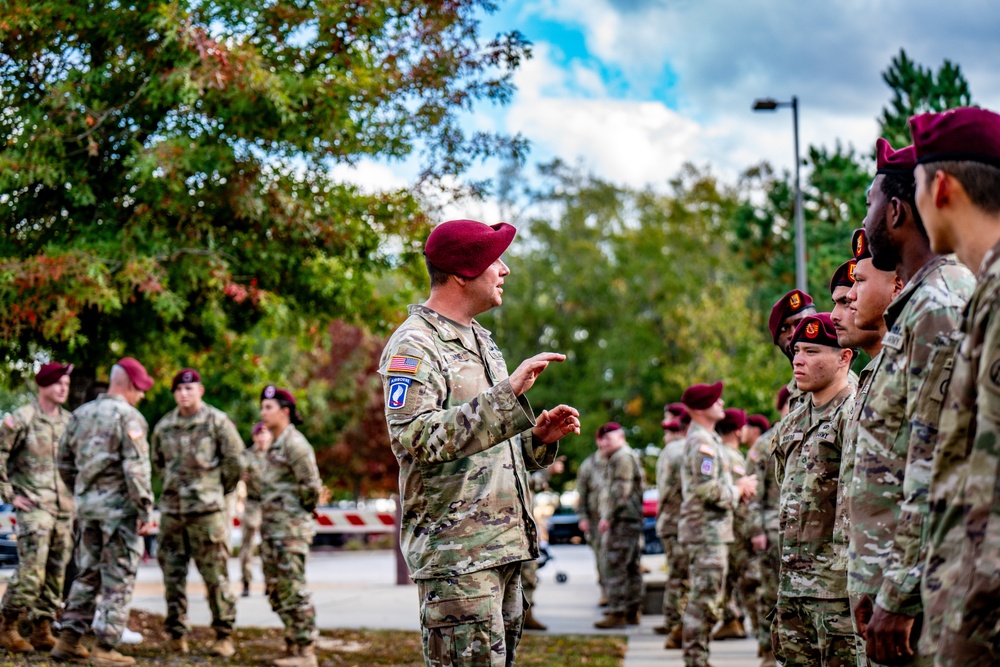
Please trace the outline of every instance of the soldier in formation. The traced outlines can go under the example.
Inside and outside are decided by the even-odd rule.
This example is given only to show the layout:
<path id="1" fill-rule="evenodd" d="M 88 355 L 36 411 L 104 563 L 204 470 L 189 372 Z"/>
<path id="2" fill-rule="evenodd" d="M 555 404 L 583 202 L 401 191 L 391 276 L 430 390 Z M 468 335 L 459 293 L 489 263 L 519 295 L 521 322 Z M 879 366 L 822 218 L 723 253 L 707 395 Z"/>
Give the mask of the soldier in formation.
<path id="1" fill-rule="evenodd" d="M 658 458 L 656 469 L 656 481 L 658 493 L 656 532 L 663 546 L 667 570 L 664 591 L 663 613 L 664 617 L 663 625 L 653 629 L 659 634 L 666 634 L 665 649 L 680 649 L 682 645 L 682 616 L 687 602 L 690 585 L 690 578 L 685 548 L 678 542 L 678 528 L 682 498 L 681 468 L 685 455 L 686 441 L 685 436 L 689 423 L 686 408 L 683 413 L 685 420 L 678 417 L 662 421 L 665 445 Z"/>
<path id="2" fill-rule="evenodd" d="M 193 559 L 205 583 L 216 638 L 210 648 L 211 654 L 228 658 L 236 652 L 231 638 L 236 614 L 235 600 L 231 592 L 228 571 L 230 522 L 226 510 L 225 495 L 235 490 L 241 472 L 240 455 L 244 448 L 236 427 L 226 414 L 204 402 L 204 387 L 197 369 L 185 368 L 174 376 L 171 387 L 177 406 L 161 418 L 154 429 L 151 441 L 153 466 L 163 481 L 159 500 L 160 518 L 160 534 L 157 555 L 163 574 L 167 607 L 165 628 L 170 638 L 169 651 L 186 655 L 190 650 L 185 636 L 191 631 L 187 616 L 186 582 L 189 562 Z"/>
<path id="3" fill-rule="evenodd" d="M 242 597 L 248 597 L 250 593 L 250 585 L 252 580 L 251 563 L 259 537 L 262 519 L 261 498 L 261 484 L 264 464 L 266 466 L 266 452 L 273 440 L 270 431 L 263 422 L 257 422 L 252 429 L 251 437 L 253 444 L 241 453 L 243 471 L 242 477 L 247 495 L 244 500 L 244 509 L 241 519 L 242 536 L 239 554 L 242 582 Z"/>

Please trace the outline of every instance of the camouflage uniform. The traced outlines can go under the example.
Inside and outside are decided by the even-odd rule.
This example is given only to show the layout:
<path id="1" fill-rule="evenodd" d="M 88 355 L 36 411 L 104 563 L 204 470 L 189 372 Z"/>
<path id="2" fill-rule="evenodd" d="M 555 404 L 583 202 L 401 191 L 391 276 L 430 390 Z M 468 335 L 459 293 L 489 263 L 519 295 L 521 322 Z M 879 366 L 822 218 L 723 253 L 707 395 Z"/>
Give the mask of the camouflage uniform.
<path id="1" fill-rule="evenodd" d="M 628 445 L 624 445 L 608 457 L 606 471 L 606 482 L 601 492 L 600 501 L 601 521 L 608 522 L 609 528 L 603 535 L 602 549 L 605 559 L 604 571 L 609 575 L 606 584 L 608 599 L 607 614 L 633 614 L 642 607 L 643 584 L 640 569 L 641 544 L 643 512 L 642 508 L 643 470 L 636 454 Z"/>
<path id="2" fill-rule="evenodd" d="M 314 510 L 319 500 L 321 481 L 312 445 L 293 425 L 289 424 L 268 448 L 261 478 L 262 537 L 261 554 L 266 590 L 272 610 L 276 612 L 283 622 L 286 642 L 293 645 L 305 646 L 314 643 L 317 634 L 314 608 L 305 582 L 305 563 L 315 532 Z"/>
<path id="3" fill-rule="evenodd" d="M 262 519 L 261 502 L 261 479 L 266 459 L 266 452 L 259 451 L 256 446 L 252 446 L 241 452 L 241 458 L 247 494 L 244 504 L 244 509 L 241 521 L 242 531 L 242 538 L 239 556 L 242 578 L 242 582 L 247 586 L 252 579 L 251 568 L 251 562 L 255 549 L 255 542 L 260 533 Z"/>
<path id="4" fill-rule="evenodd" d="M 777 604 L 780 564 L 779 541 L 779 507 L 780 487 L 775 476 L 775 460 L 772 454 L 775 437 L 779 424 L 775 425 L 759 437 L 748 453 L 750 472 L 756 475 L 758 483 L 756 495 L 751 500 L 748 507 L 748 536 L 764 535 L 767 540 L 767 548 L 755 556 L 759 573 L 759 583 L 756 600 L 758 621 L 757 638 L 761 653 L 771 650 L 771 613 Z"/>
<path id="5" fill-rule="evenodd" d="M 756 609 L 756 596 L 757 580 L 751 564 L 751 557 L 747 524 L 749 511 L 748 505 L 740 502 L 734 510 L 734 540 L 729 550 L 722 619 L 724 624 L 735 620 L 742 624 L 748 612 L 755 632 L 758 627 Z M 729 459 L 728 464 L 732 472 L 732 479 L 736 482 L 748 475 L 747 463 L 738 449 L 726 445 L 722 450 Z"/>
<path id="6" fill-rule="evenodd" d="M 740 500 L 738 488 L 734 484 L 723 445 L 717 434 L 693 422 L 685 440 L 685 456 L 681 471 L 683 497 L 679 527 L 679 542 L 687 547 L 691 581 L 690 597 L 683 616 L 684 663 L 689 667 L 705 667 L 708 663 L 710 631 L 721 614 L 727 569 L 729 545 L 733 542 L 733 511 Z"/>
<path id="7" fill-rule="evenodd" d="M 924 655 L 936 654 L 939 665 L 996 665 L 1000 660 L 1000 614 L 996 602 L 1000 594 L 998 558 L 1000 547 L 997 519 L 1000 506 L 996 501 L 1000 480 L 997 473 L 1000 447 L 1000 317 L 1000 243 L 986 252 L 977 276 L 978 284 L 967 305 L 961 324 L 963 337 L 954 360 L 954 368 L 939 426 L 940 438 L 934 455 L 930 491 L 929 551 L 921 590 L 925 621 L 920 647 Z"/>
<path id="8" fill-rule="evenodd" d="M 128 619 L 128 605 L 131 598 L 136 572 L 143 553 L 143 540 L 137 533 L 138 521 L 149 522 L 153 504 L 147 423 L 144 417 L 120 395 L 100 394 L 98 398 L 76 409 L 60 441 L 58 467 L 64 483 L 73 488 L 78 524 L 75 547 L 78 574 L 70 589 L 62 619 L 62 627 L 82 635 L 92 628 L 100 643 L 112 647 L 119 642 Z"/>
<path id="9" fill-rule="evenodd" d="M 163 573 L 167 606 L 165 628 L 172 637 L 179 638 L 191 631 L 187 616 L 186 580 L 189 562 L 193 559 L 205 583 L 207 596 L 213 619 L 212 626 L 219 638 L 231 635 L 235 619 L 235 599 L 231 593 L 228 572 L 230 524 L 224 496 L 235 489 L 241 472 L 240 455 L 244 446 L 235 426 L 225 413 L 204 403 L 191 417 L 182 415 L 179 408 L 170 411 L 156 424 L 151 439 L 153 465 L 164 482 L 158 503 L 161 514 L 157 556 Z"/>
<path id="10" fill-rule="evenodd" d="M 850 383 L 824 406 L 814 406 L 811 396 L 801 401 L 779 426 L 774 454 L 777 478 L 781 484 L 780 507 L 780 542 L 781 568 L 777 609 L 772 629 L 775 656 L 787 664 L 846 666 L 856 664 L 856 650 L 846 586 L 846 565 L 842 553 L 834 549 L 833 536 L 844 433 L 853 408 L 856 386 Z"/>
<path id="11" fill-rule="evenodd" d="M 522 562 L 522 589 L 525 600 L 529 606 L 534 604 L 534 593 L 538 586 L 538 560 L 530 560 Z M 536 494 L 548 489 L 550 476 L 548 470 L 539 470 L 531 473 L 529 477 L 529 483 L 531 491 L 531 503 L 533 510 Z M 542 535 L 542 539 L 547 541 L 547 535 Z"/>
<path id="12" fill-rule="evenodd" d="M 884 337 L 880 361 L 873 374 L 864 407 L 860 411 L 854 469 L 848 498 L 849 534 L 848 587 L 854 601 L 865 595 L 887 611 L 913 617 L 921 615 L 919 591 L 924 552 L 921 535 L 927 504 L 930 467 L 937 436 L 944 386 L 949 382 L 955 347 L 951 338 L 975 281 L 970 271 L 953 259 L 941 256 L 929 262 L 917 272 L 883 315 L 889 330 Z M 908 664 L 929 663 L 916 655 Z"/>
<path id="13" fill-rule="evenodd" d="M 598 527 L 600 516 L 599 504 L 600 490 L 605 476 L 606 460 L 599 452 L 594 452 L 585 459 L 578 469 L 576 488 L 579 494 L 577 506 L 577 512 L 579 517 L 588 519 L 588 528 L 587 541 L 594 553 L 598 574 L 598 582 L 605 597 L 603 564 L 601 556 L 601 538 Z"/>
<path id="14" fill-rule="evenodd" d="M 19 615 L 29 611 L 29 620 L 53 620 L 62 598 L 65 571 L 72 549 L 73 497 L 57 471 L 56 460 L 58 442 L 72 414 L 59 406 L 57 415 L 49 416 L 43 412 L 37 399 L 5 417 L 0 427 L 0 500 L 11 504 L 16 496 L 23 496 L 35 505 L 28 511 L 16 510 L 18 565 L 2 597 L 3 614 Z"/>
<path id="15" fill-rule="evenodd" d="M 667 443 L 657 460 L 656 479 L 659 498 L 657 510 L 656 532 L 663 546 L 667 567 L 663 606 L 664 626 L 668 632 L 680 627 L 690 588 L 690 580 L 686 549 L 678 540 L 678 529 L 682 498 L 682 469 L 686 448 L 686 438 L 680 438 Z"/>
<path id="16" fill-rule="evenodd" d="M 391 445 L 400 466 L 401 547 L 420 596 L 422 636 L 426 663 L 435 666 L 462 664 L 512 665 L 524 618 L 519 564 L 538 556 L 536 527 L 530 512 L 527 472 L 548 466 L 555 458 L 558 445 L 536 442 L 529 432 L 536 420 L 525 397 L 513 395 L 502 354 L 486 330 L 474 321 L 471 327 L 462 327 L 422 305 L 409 306 L 410 317 L 396 330 L 385 347 L 380 364 L 386 403 L 386 416 Z"/>

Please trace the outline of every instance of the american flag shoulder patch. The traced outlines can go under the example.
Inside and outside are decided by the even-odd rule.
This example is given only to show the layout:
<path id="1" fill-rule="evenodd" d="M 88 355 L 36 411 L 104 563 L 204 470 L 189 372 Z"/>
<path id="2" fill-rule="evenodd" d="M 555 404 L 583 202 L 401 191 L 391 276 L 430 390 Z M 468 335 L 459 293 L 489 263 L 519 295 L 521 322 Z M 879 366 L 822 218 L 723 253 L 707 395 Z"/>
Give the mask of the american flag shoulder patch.
<path id="1" fill-rule="evenodd" d="M 389 372 L 400 372 L 416 374 L 420 364 L 420 360 L 414 357 L 399 355 L 395 355 L 390 358 L 387 370 Z"/>
<path id="2" fill-rule="evenodd" d="M 8 428 L 12 430 L 16 428 L 16 423 L 12 415 L 8 415 L 3 419 L 3 424 L 7 426 Z"/>

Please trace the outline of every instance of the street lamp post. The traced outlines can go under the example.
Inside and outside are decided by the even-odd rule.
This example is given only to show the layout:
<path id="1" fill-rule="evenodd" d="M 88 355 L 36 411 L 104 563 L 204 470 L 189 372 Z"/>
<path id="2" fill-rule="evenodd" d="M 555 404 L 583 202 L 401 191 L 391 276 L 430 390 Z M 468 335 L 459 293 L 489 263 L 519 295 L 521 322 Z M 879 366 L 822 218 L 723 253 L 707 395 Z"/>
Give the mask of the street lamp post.
<path id="1" fill-rule="evenodd" d="M 808 293 L 807 284 L 806 261 L 806 247 L 801 187 L 800 180 L 800 169 L 801 163 L 799 149 L 798 111 L 797 97 L 793 95 L 790 102 L 780 102 L 771 98 L 756 99 L 752 107 L 754 111 L 773 111 L 780 107 L 791 107 L 793 114 L 794 146 L 795 154 L 795 208 L 794 212 L 796 271 L 796 287 L 802 291 Z"/>

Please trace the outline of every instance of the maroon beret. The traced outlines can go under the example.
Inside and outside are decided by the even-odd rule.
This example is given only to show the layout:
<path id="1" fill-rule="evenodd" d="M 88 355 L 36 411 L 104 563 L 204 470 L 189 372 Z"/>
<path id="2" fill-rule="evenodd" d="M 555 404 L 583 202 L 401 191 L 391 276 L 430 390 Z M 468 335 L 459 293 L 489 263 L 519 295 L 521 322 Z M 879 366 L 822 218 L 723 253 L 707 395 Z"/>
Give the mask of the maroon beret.
<path id="1" fill-rule="evenodd" d="M 831 297 L 837 286 L 841 286 L 848 287 L 852 287 L 855 282 L 855 270 L 857 263 L 857 259 L 850 259 L 839 266 L 831 279 L 830 285 Z"/>
<path id="2" fill-rule="evenodd" d="M 763 432 L 767 431 L 770 427 L 770 422 L 764 415 L 758 414 L 754 414 L 747 417 L 747 425 L 759 428 Z"/>
<path id="3" fill-rule="evenodd" d="M 614 431 L 621 430 L 623 427 L 619 423 L 611 421 L 605 424 L 598 428 L 596 434 L 597 437 L 602 437 L 607 434 Z"/>
<path id="4" fill-rule="evenodd" d="M 201 381 L 200 375 L 196 369 L 186 368 L 180 371 L 173 377 L 171 387 L 171 392 L 175 391 L 178 385 L 185 384 L 197 383 Z"/>
<path id="5" fill-rule="evenodd" d="M 508 248 L 516 233 L 516 228 L 506 223 L 498 223 L 491 226 L 481 222 L 470 220 L 453 220 L 441 224 L 433 230 L 426 241 L 424 253 L 428 261 L 434 266 L 446 272 L 470 279 L 482 274 Z"/>
<path id="6" fill-rule="evenodd" d="M 297 404 L 292 394 L 286 390 L 278 388 L 273 385 L 268 385 L 262 390 L 260 398 L 261 402 L 266 399 L 273 399 L 277 400 L 281 403 L 285 403 L 293 407 Z"/>
<path id="7" fill-rule="evenodd" d="M 252 436 L 255 436 L 266 428 L 264 422 L 258 422 L 253 425 L 252 431 Z"/>
<path id="8" fill-rule="evenodd" d="M 670 420 L 663 420 L 661 423 L 661 427 L 665 430 L 676 432 L 681 432 L 685 430 L 685 426 L 684 421 L 678 418 Z"/>
<path id="9" fill-rule="evenodd" d="M 872 257 L 864 228 L 859 228 L 853 233 L 852 240 L 852 250 L 855 260 L 870 259 Z"/>
<path id="10" fill-rule="evenodd" d="M 687 407 L 682 403 L 678 402 L 674 402 L 669 404 L 665 406 L 665 411 L 673 414 L 682 418 L 688 415 Z"/>
<path id="11" fill-rule="evenodd" d="M 916 152 L 913 146 L 907 146 L 898 150 L 894 150 L 886 139 L 878 138 L 876 145 L 876 160 L 877 174 L 895 174 L 913 177 L 913 171 L 916 165 Z"/>
<path id="12" fill-rule="evenodd" d="M 74 366 L 71 364 L 60 364 L 56 362 L 51 362 L 42 365 L 35 377 L 35 381 L 38 387 L 42 388 L 50 386 L 58 381 L 64 376 L 72 373 Z"/>
<path id="13" fill-rule="evenodd" d="M 776 401 L 776 409 L 780 411 L 780 410 L 786 406 L 790 398 L 790 392 L 787 386 L 782 386 L 779 390 L 777 394 Z"/>
<path id="14" fill-rule="evenodd" d="M 798 324 L 792 337 L 792 345 L 801 342 L 840 348 L 830 313 L 819 313 L 803 318 Z"/>
<path id="15" fill-rule="evenodd" d="M 772 341 L 776 346 L 778 339 L 778 333 L 781 323 L 788 317 L 808 308 L 813 306 L 813 300 L 811 296 L 797 289 L 794 289 L 786 294 L 774 304 L 771 311 L 768 324 L 772 337 Z"/>
<path id="16" fill-rule="evenodd" d="M 724 418 L 716 425 L 721 430 L 731 432 L 739 429 L 746 425 L 747 421 L 747 416 L 744 410 L 736 408 L 728 408 L 724 410 Z"/>
<path id="17" fill-rule="evenodd" d="M 979 162 L 1000 168 L 1000 115 L 986 109 L 963 107 L 939 113 L 928 113 L 915 116 L 909 120 L 917 160 L 919 164 L 942 161 L 966 161 Z"/>
<path id="18" fill-rule="evenodd" d="M 147 391 L 152 387 L 154 382 L 142 364 L 132 357 L 126 357 L 119 360 L 117 364 L 126 372 L 132 383 L 136 388 L 142 391 Z"/>
<path id="19" fill-rule="evenodd" d="M 689 387 L 683 392 L 682 401 L 688 408 L 692 409 L 701 410 L 708 409 L 720 399 L 723 391 L 723 382 L 718 382 L 712 385 L 704 384 L 696 384 Z"/>

